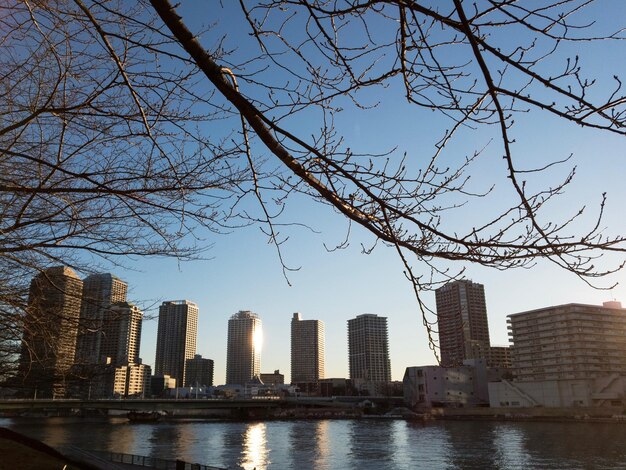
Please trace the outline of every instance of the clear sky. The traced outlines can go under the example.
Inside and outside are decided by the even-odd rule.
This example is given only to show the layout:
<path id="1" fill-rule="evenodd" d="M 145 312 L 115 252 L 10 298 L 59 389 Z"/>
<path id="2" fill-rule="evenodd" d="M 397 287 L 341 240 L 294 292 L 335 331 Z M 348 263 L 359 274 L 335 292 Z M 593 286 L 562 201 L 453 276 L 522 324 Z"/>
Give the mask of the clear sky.
<path id="1" fill-rule="evenodd" d="M 370 247 L 374 238 L 353 226 L 350 247 L 330 254 L 323 245 L 335 246 L 344 239 L 347 227 L 345 219 L 327 207 L 297 197 L 290 199 L 285 216 L 289 220 L 308 223 L 316 232 L 301 228 L 284 229 L 290 238 L 282 247 L 288 265 L 301 268 L 289 275 L 292 287 L 285 282 L 275 250 L 258 227 L 240 228 L 226 234 L 198 234 L 213 246 L 205 255 L 211 259 L 183 263 L 170 259 L 141 259 L 127 263 L 135 269 L 113 272 L 129 283 L 129 299 L 145 306 L 148 318 L 144 319 L 141 354 L 145 363 L 154 364 L 158 305 L 163 300 L 190 299 L 199 305 L 198 353 L 215 361 L 215 384 L 225 381 L 227 320 L 238 310 L 253 310 L 263 319 L 264 343 L 261 364 L 262 372 L 281 370 L 289 381 L 290 357 L 290 323 L 293 312 L 301 312 L 304 319 L 321 319 L 326 325 L 326 377 L 348 377 L 347 320 L 365 312 L 388 317 L 392 379 L 401 380 L 406 366 L 434 364 L 411 286 L 404 277 L 401 264 L 394 250 L 381 245 L 368 255 L 362 253 L 361 242 Z M 574 154 L 567 166 L 547 173 L 540 182 L 556 181 L 565 176 L 569 167 L 577 166 L 577 176 L 564 197 L 550 206 L 544 217 L 560 220 L 586 203 L 591 216 L 597 209 L 603 191 L 609 196 L 604 223 L 609 234 L 626 233 L 625 208 L 626 145 L 624 139 L 562 123 L 544 113 L 532 113 L 516 118 L 514 151 L 528 167 Z M 596 304 L 614 299 L 626 302 L 626 282 L 624 271 L 600 284 L 621 283 L 611 291 L 594 290 L 572 275 L 545 261 L 529 269 L 500 271 L 467 265 L 466 277 L 485 285 L 492 345 L 507 345 L 506 315 L 520 311 L 571 302 Z M 349 107 L 337 115 L 336 126 L 353 150 L 379 152 L 398 145 L 399 152 L 408 151 L 408 165 L 421 154 L 430 154 L 433 142 L 449 124 L 430 111 L 416 112 L 404 103 L 401 91 L 386 90 L 368 97 L 381 103 L 375 110 L 359 111 Z M 496 183 L 496 199 L 457 212 L 452 223 L 467 226 L 482 212 L 498 205 L 498 197 L 512 197 L 506 183 L 506 173 L 498 141 L 490 144 L 472 172 L 472 185 L 482 189 Z M 214 2 L 202 2 L 180 11 L 191 29 L 218 21 L 216 36 L 220 30 L 231 31 L 225 45 L 235 45 L 245 51 L 250 46 L 247 36 L 231 34 L 243 25 L 229 5 L 219 9 Z M 624 45 L 598 43 L 585 46 L 580 58 L 591 73 L 625 74 Z M 488 144 L 492 131 L 465 131 L 451 148 L 448 159 L 461 158 Z M 289 130 L 306 136 L 310 121 L 298 119 L 289 122 Z M 626 17 L 624 2 L 609 2 L 613 10 L 607 21 Z M 434 293 L 425 293 L 426 303 L 434 309 Z M 616 262 L 615 256 L 604 261 Z M 416 272 L 423 272 L 417 263 Z"/>

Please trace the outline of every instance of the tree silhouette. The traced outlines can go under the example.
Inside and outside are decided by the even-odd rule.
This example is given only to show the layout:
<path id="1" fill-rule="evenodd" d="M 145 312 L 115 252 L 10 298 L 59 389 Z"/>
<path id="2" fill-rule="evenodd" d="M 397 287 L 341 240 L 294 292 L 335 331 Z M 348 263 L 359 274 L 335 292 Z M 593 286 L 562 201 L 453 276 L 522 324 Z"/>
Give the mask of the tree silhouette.
<path id="1" fill-rule="evenodd" d="M 532 5 L 516 0 L 446 1 L 373 0 L 356 2 L 267 0 L 250 4 L 240 0 L 227 37 L 216 27 L 193 32 L 167 0 L 133 2 L 61 0 L 50 2 L 13 2 L 2 15 L 3 42 L 0 135 L 0 288 L 4 328 L 18 329 L 22 302 L 6 292 L 54 262 L 83 267 L 99 257 L 115 262 L 126 256 L 161 255 L 193 258 L 206 246 L 205 233 L 250 223 L 260 224 L 276 248 L 286 278 L 289 269 L 281 256 L 283 209 L 298 194 L 330 206 L 349 222 L 348 237 L 337 248 L 347 245 L 354 223 L 397 251 L 416 295 L 433 349 L 432 326 L 420 293 L 461 273 L 449 267 L 466 261 L 500 269 L 529 266 L 543 257 L 589 282 L 622 267 L 598 268 L 594 260 L 603 252 L 624 252 L 624 238 L 603 232 L 604 194 L 596 213 L 584 221 L 582 207 L 556 220 L 546 209 L 573 179 L 574 169 L 547 185 L 544 176 L 569 159 L 558 156 L 536 168 L 528 168 L 512 146 L 515 116 L 531 113 L 551 116 L 580 127 L 624 136 L 626 101 L 619 76 L 610 70 L 586 70 L 567 46 L 574 43 L 581 49 L 597 41 L 623 41 L 624 33 L 592 20 L 598 5 L 590 0 L 553 0 Z M 413 109 L 439 113 L 448 120 L 432 150 L 414 156 L 394 147 L 394 136 L 381 136 L 390 149 L 379 155 L 345 139 L 333 124 L 340 112 L 369 113 L 372 89 L 383 99 L 400 94 Z M 493 185 L 506 183 L 506 205 L 491 184 L 479 191 L 467 182 L 484 150 L 469 147 L 462 157 L 448 154 L 454 141 L 474 129 L 487 129 L 496 137 L 503 164 L 489 176 Z M 450 223 L 463 207 L 476 203 L 487 208 L 465 227 Z M 221 6 L 207 5 L 207 23 L 223 20 Z M 236 48 L 246 35 L 254 39 L 256 46 Z M 311 123 L 304 132 L 295 123 L 299 118 Z M 499 204 L 481 204 L 491 198 Z"/>

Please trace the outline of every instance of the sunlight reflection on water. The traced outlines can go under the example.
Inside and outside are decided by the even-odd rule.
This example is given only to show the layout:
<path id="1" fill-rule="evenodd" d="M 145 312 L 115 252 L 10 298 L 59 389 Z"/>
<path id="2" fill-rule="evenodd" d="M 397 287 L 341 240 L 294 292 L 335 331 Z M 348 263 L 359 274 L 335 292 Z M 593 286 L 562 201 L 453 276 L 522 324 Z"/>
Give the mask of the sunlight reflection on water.
<path id="1" fill-rule="evenodd" d="M 168 422 L 153 424 L 128 424 L 125 420 L 91 421 L 74 418 L 41 419 L 0 419 L 0 426 L 7 426 L 55 446 L 72 445 L 84 448 L 136 454 L 246 470 L 272 468 L 281 469 L 394 469 L 401 470 L 426 469 L 430 470 L 477 469 L 523 470 L 530 469 L 600 469 L 613 470 L 626 468 L 626 423 L 534 423 L 512 422 L 438 422 L 424 424 L 415 424 L 399 421 L 344 420 L 244 422 Z"/>

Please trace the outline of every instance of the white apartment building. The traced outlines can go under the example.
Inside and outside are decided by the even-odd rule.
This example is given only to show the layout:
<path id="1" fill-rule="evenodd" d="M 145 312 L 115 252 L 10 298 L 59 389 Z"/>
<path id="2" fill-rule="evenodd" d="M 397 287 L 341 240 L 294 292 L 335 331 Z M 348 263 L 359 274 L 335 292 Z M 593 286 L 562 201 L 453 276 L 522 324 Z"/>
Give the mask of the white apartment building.
<path id="1" fill-rule="evenodd" d="M 362 314 L 353 319 L 348 320 L 349 371 L 351 380 L 360 379 L 370 382 L 391 382 L 391 371 L 389 355 L 387 318 L 372 314 Z"/>

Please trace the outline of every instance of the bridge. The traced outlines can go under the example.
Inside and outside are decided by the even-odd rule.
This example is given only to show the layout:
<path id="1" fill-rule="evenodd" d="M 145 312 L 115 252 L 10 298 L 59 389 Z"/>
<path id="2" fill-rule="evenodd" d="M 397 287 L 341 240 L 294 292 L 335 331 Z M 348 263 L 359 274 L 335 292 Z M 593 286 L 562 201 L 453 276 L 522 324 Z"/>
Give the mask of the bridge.
<path id="1" fill-rule="evenodd" d="M 236 400 L 230 399 L 100 399 L 92 400 L 70 399 L 8 399 L 0 400 L 0 411 L 73 410 L 107 410 L 130 411 L 165 411 L 170 412 L 177 411 L 231 409 L 239 409 L 252 408 L 256 409 L 267 408 L 276 408 L 284 405 L 284 401 L 277 398 L 264 398 L 262 399 L 240 399 Z"/>
<path id="2" fill-rule="evenodd" d="M 97 399 L 90 400 L 74 399 L 0 399 L 0 411 L 13 411 L 18 412 L 64 410 L 106 410 L 151 412 L 156 411 L 164 411 L 170 413 L 176 413 L 193 412 L 199 410 L 268 410 L 273 408 L 320 407 L 350 408 L 366 400 L 374 403 L 401 404 L 402 398 L 374 397 L 359 397 L 261 397 L 245 399 Z"/>

